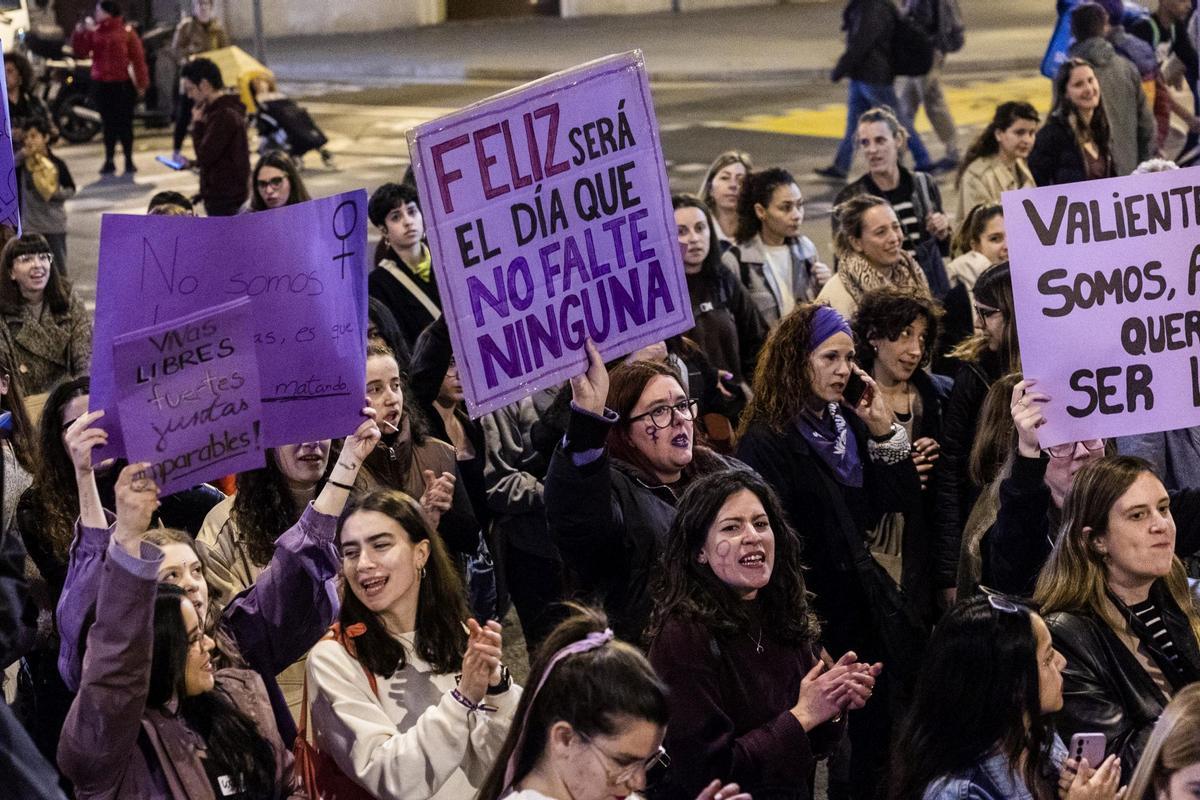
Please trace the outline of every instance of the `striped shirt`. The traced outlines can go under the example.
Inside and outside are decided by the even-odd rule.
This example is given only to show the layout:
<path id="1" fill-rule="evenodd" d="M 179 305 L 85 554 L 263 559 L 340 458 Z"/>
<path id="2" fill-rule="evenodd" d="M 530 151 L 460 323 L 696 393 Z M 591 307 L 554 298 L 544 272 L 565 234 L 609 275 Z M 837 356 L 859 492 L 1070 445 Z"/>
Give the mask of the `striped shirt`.
<path id="1" fill-rule="evenodd" d="M 1166 656 L 1174 666 L 1179 666 L 1180 655 L 1163 619 L 1161 611 L 1153 600 L 1149 599 L 1144 602 L 1128 606 L 1129 609 L 1149 632 L 1152 638 L 1151 644 Z"/>

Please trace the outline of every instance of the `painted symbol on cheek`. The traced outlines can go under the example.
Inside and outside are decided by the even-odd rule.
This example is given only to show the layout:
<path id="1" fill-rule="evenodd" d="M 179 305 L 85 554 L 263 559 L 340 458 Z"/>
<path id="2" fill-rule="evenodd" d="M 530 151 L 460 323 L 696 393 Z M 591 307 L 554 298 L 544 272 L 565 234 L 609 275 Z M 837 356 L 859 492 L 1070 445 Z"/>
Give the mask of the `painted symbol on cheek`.
<path id="1" fill-rule="evenodd" d="M 645 428 L 645 432 L 650 438 L 652 442 L 657 443 L 659 438 L 658 430 L 655 426 L 651 424 Z"/>

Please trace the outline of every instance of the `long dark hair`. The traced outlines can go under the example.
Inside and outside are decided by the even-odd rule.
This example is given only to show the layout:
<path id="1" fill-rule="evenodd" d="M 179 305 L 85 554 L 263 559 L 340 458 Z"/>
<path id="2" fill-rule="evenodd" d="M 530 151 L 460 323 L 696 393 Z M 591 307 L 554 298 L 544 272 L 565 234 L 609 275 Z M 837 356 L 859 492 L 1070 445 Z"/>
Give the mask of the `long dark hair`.
<path id="1" fill-rule="evenodd" d="M 1021 372 L 1021 360 L 1009 261 L 1005 261 L 993 265 L 980 274 L 973 291 L 977 302 L 999 309 L 1005 321 L 1005 328 L 998 354 L 1001 373 Z M 988 349 L 987 334 L 979 333 L 969 337 L 959 344 L 949 353 L 949 357 L 972 363 L 979 363 Z"/>
<path id="2" fill-rule="evenodd" d="M 768 518 L 775 542 L 775 561 L 770 581 L 757 595 L 766 619 L 772 620 L 768 634 L 780 642 L 791 645 L 809 645 L 819 637 L 819 625 L 811 608 L 803 577 L 800 540 L 787 521 L 775 492 L 757 473 L 744 469 L 729 469 L 706 475 L 690 486 L 677 503 L 677 513 L 668 534 L 654 595 L 657 600 L 648 633 L 651 639 L 658 635 L 666 621 L 675 615 L 697 621 L 717 633 L 734 635 L 746 630 L 750 621 L 746 603 L 717 578 L 710 566 L 698 562 L 697 558 L 723 504 L 736 493 L 749 490 L 760 500 Z"/>
<path id="3" fill-rule="evenodd" d="M 688 194 L 674 194 L 672 198 L 673 209 L 677 210 L 681 208 L 696 208 L 703 213 L 709 229 L 709 248 L 705 259 L 701 265 L 700 273 L 709 283 L 716 284 L 720 279 L 720 272 L 723 268 L 721 261 L 721 250 L 716 231 L 716 223 L 709 208 L 696 196 Z"/>
<path id="4" fill-rule="evenodd" d="M 172 699 L 179 698 L 179 714 L 205 742 L 205 758 L 217 774 L 227 774 L 241 781 L 249 797 L 275 797 L 278 788 L 275 783 L 276 765 L 274 751 L 258 730 L 251 718 L 235 706 L 224 692 L 216 689 L 191 697 L 186 694 L 186 666 L 190 647 L 181 609 L 186 596 L 182 589 L 173 585 L 159 584 L 155 601 L 152 661 L 147 708 L 165 709 Z"/>
<path id="5" fill-rule="evenodd" d="M 775 167 L 747 174 L 738 201 L 738 220 L 735 238 L 738 243 L 747 242 L 760 232 L 762 224 L 755 211 L 755 205 L 769 207 L 774 191 L 779 187 L 798 183 L 792 174 L 783 168 Z"/>
<path id="6" fill-rule="evenodd" d="M 87 375 L 61 381 L 53 387 L 43 408 L 39 429 L 39 452 L 32 486 L 33 498 L 40 512 L 41 525 L 37 531 L 24 532 L 28 535 L 39 535 L 48 540 L 56 556 L 65 564 L 74 532 L 74 522 L 79 513 L 78 493 L 73 462 L 62 442 L 62 411 L 72 400 L 90 394 L 90 380 Z"/>
<path id="7" fill-rule="evenodd" d="M 27 233 L 21 236 L 9 240 L 0 253 L 0 311 L 10 314 L 19 314 L 26 303 L 13 276 L 13 264 L 18 256 L 37 254 L 53 254 L 48 242 L 42 235 Z M 69 310 L 71 297 L 71 287 L 69 282 L 59 274 L 64 265 L 49 270 L 48 281 L 44 291 L 44 301 L 51 312 L 55 314 L 64 314 Z"/>
<path id="8" fill-rule="evenodd" d="M 533 662 L 526 690 L 518 704 L 507 738 L 477 796 L 477 800 L 499 800 L 505 788 L 505 773 L 520 739 L 521 749 L 515 755 L 514 784 L 528 775 L 546 748 L 548 731 L 557 721 L 567 722 L 577 732 L 587 737 L 616 735 L 622 719 L 644 720 L 661 727 L 666 725 L 668 717 L 667 689 L 640 650 L 616 639 L 593 649 L 570 655 L 558 662 L 547 677 L 547 670 L 554 655 L 564 648 L 609 627 L 603 612 L 568 602 L 573 613 L 550 632 L 539 649 Z M 544 678 L 540 690 L 534 691 Z"/>
<path id="9" fill-rule="evenodd" d="M 1081 113 L 1066 94 L 1072 72 L 1076 69 L 1085 67 L 1095 72 L 1094 66 L 1086 60 L 1078 57 L 1071 57 L 1061 64 L 1054 80 L 1054 93 L 1056 103 L 1051 113 L 1064 119 L 1072 130 L 1080 144 L 1089 139 L 1095 143 L 1101 156 L 1107 158 L 1110 152 L 1111 133 L 1105 107 L 1105 100 L 1101 91 L 1099 103 L 1092 116 L 1090 123 L 1085 123 Z"/>
<path id="10" fill-rule="evenodd" d="M 380 489 L 351 500 L 338 521 L 337 532 L 339 549 L 341 532 L 347 519 L 355 513 L 373 511 L 384 514 L 398 523 L 413 544 L 428 540 L 430 552 L 419 588 L 414 645 L 417 655 L 430 664 L 436 674 L 445 674 L 458 671 L 468 638 L 462 625 L 468 616 L 461 579 L 440 536 L 433 531 L 416 500 L 397 490 Z M 343 631 L 361 623 L 366 631 L 354 638 L 357 658 L 371 672 L 386 678 L 407 665 L 406 647 L 387 631 L 378 615 L 366 608 L 353 592 L 345 589 L 339 618 Z"/>
<path id="11" fill-rule="evenodd" d="M 37 451 L 35 441 L 37 435 L 26 411 L 23 392 L 10 365 L 3 354 L 0 354 L 0 374 L 6 378 L 8 383 L 7 391 L 0 398 L 0 411 L 10 412 L 12 427 L 8 437 L 12 444 L 14 454 L 18 462 L 27 472 L 34 473 L 37 467 Z"/>
<path id="12" fill-rule="evenodd" d="M 259 174 L 262 168 L 269 166 L 284 172 L 288 179 L 290 189 L 288 198 L 285 204 L 288 206 L 310 200 L 311 197 L 297 169 L 290 156 L 279 150 L 271 150 L 262 156 L 255 165 L 251 177 L 251 197 L 250 210 L 255 211 L 262 211 L 268 209 L 258 189 L 257 183 Z"/>
<path id="13" fill-rule="evenodd" d="M 277 449 L 269 448 L 266 452 L 266 463 L 264 467 L 239 473 L 236 478 L 236 492 L 229 517 L 236 526 L 239 536 L 244 541 L 251 560 L 258 565 L 268 565 L 274 552 L 276 539 L 299 519 L 304 509 L 297 506 L 289 489 L 286 477 L 279 466 Z M 320 493 L 340 453 L 341 440 L 335 440 L 330 443 L 329 454 L 324 473 L 316 485 L 315 492 Z M 220 598 L 225 603 L 233 598 Z"/>
<path id="14" fill-rule="evenodd" d="M 1015 123 L 1020 120 L 1032 121 L 1036 124 L 1040 122 L 1040 117 L 1035 107 L 1025 101 L 1008 101 L 997 105 L 992 120 L 966 151 L 956 176 L 955 185 L 960 185 L 963 175 L 972 162 L 979 159 L 996 155 L 1000 149 L 996 134 L 1007 130 Z"/>
<path id="15" fill-rule="evenodd" d="M 758 358 L 753 381 L 753 395 L 742 414 L 739 431 L 744 433 L 753 422 L 761 422 L 781 433 L 795 416 L 814 399 L 809 361 L 812 318 L 819 306 L 815 304 L 802 304 L 784 317 L 768 337 Z"/>
<path id="16" fill-rule="evenodd" d="M 1031 609 L 1004 599 L 979 596 L 953 607 L 935 628 L 916 687 L 915 698 L 894 747 L 890 796 L 893 800 L 920 798 L 932 782 L 971 767 L 999 750 L 1015 773 L 1024 754 L 1023 780 L 1035 799 L 1050 800 L 1056 796 L 1054 784 L 1043 775 L 1050 762 L 1054 735 L 1042 714 L 1036 641 Z"/>

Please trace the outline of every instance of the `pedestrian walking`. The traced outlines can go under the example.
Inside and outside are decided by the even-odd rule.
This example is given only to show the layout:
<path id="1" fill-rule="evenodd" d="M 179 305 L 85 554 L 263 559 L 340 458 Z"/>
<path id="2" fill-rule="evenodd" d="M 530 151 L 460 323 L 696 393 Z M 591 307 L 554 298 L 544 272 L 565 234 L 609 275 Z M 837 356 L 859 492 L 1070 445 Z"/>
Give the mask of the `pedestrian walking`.
<path id="1" fill-rule="evenodd" d="M 171 44 L 171 52 L 176 61 L 177 74 L 190 59 L 200 53 L 227 47 L 231 44 L 228 34 L 214 12 L 214 0 L 192 0 L 191 15 L 183 18 L 176 27 Z M 172 160 L 177 162 L 183 160 L 181 150 L 192 121 L 193 102 L 187 93 L 177 89 L 174 107 L 173 149 Z M 173 85 L 179 87 L 178 77 Z"/>
<path id="2" fill-rule="evenodd" d="M 926 114 L 945 150 L 944 157 L 933 164 L 933 172 L 951 172 L 959 166 L 959 153 L 957 129 L 944 95 L 941 83 L 941 75 L 947 54 L 960 49 L 964 43 L 962 17 L 957 0 L 905 0 L 904 13 L 919 27 L 930 32 L 934 47 L 933 65 L 926 74 L 918 76 L 900 76 L 896 78 L 895 88 L 899 101 L 898 109 L 904 118 L 915 119 L 918 110 L 923 106 Z"/>
<path id="3" fill-rule="evenodd" d="M 249 147 L 246 131 L 246 109 L 237 95 L 227 91 L 219 68 L 208 58 L 196 58 L 185 65 L 181 72 L 183 89 L 193 101 L 192 124 L 193 143 L 196 157 L 194 162 L 200 173 L 200 193 L 208 216 L 231 216 L 239 212 L 249 195 L 250 171 Z"/>
<path id="4" fill-rule="evenodd" d="M 72 38 L 72 48 L 77 56 L 92 59 L 91 76 L 94 83 L 94 94 L 102 121 L 105 159 L 100 171 L 102 176 L 115 173 L 114 159 L 116 144 L 120 142 L 125 160 L 125 175 L 137 172 L 133 157 L 133 118 L 135 105 L 149 87 L 149 74 L 140 37 L 122 18 L 120 6 L 113 0 L 101 0 L 95 6 L 94 15 L 86 18 L 77 25 Z"/>
<path id="5" fill-rule="evenodd" d="M 846 127 L 832 165 L 815 171 L 819 176 L 843 181 L 849 173 L 854 150 L 855 136 L 860 116 L 869 109 L 882 106 L 899 109 L 900 103 L 894 89 L 893 40 L 899 12 L 891 0 L 849 0 L 843 12 L 842 30 L 846 32 L 846 48 L 830 75 L 835 83 L 845 77 L 849 79 Z M 904 117 L 903 122 L 918 171 L 931 171 L 933 163 L 910 118 Z"/>

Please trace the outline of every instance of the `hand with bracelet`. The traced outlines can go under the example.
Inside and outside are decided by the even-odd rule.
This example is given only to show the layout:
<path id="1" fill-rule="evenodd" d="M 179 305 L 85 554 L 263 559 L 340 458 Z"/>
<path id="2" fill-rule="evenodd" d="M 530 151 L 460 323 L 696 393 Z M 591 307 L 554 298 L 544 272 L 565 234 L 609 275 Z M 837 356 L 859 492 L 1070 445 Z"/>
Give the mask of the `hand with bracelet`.
<path id="1" fill-rule="evenodd" d="M 367 456 L 373 451 L 381 436 L 380 431 L 375 421 L 376 413 L 374 409 L 367 407 L 360 411 L 365 418 L 356 431 L 344 440 L 341 452 L 320 494 L 314 503 L 314 509 L 321 513 L 333 516 L 339 515 L 353 487 L 359 471 Z"/>

